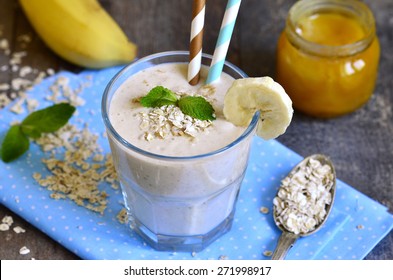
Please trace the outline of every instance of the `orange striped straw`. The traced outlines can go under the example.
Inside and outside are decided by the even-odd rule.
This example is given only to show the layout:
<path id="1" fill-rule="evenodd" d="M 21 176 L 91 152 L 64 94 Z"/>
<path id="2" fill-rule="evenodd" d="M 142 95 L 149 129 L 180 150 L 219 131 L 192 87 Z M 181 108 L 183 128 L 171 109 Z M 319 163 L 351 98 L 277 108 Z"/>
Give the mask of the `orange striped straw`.
<path id="1" fill-rule="evenodd" d="M 202 44 L 204 23 L 205 13 L 205 0 L 193 0 L 192 17 L 191 29 L 190 42 L 190 50 L 188 70 L 188 80 L 189 84 L 194 85 L 198 83 L 200 75 L 201 62 L 202 54 Z"/>

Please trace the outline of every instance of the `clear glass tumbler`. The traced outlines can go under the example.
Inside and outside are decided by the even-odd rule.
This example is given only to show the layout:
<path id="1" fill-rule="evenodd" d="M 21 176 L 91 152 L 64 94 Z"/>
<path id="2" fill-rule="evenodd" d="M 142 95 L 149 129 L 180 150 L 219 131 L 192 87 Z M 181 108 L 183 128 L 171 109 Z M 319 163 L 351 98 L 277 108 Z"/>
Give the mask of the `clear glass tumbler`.
<path id="1" fill-rule="evenodd" d="M 116 75 L 109 83 L 104 93 L 102 103 L 102 115 L 105 124 L 112 153 L 122 190 L 131 228 L 141 236 L 149 245 L 158 250 L 198 252 L 229 230 L 232 224 L 239 190 L 247 167 L 251 142 L 253 137 L 258 120 L 258 115 L 254 116 L 249 126 L 240 137 L 228 145 L 210 153 L 193 156 L 165 156 L 148 152 L 137 147 L 123 139 L 113 127 L 108 113 L 113 95 L 125 80 L 143 69 L 164 63 L 188 63 L 189 53 L 184 51 L 175 51 L 155 54 L 141 59 L 127 66 Z M 245 73 L 230 63 L 225 63 L 223 71 L 236 79 L 246 77 Z M 211 56 L 203 55 L 202 64 L 210 66 Z"/>

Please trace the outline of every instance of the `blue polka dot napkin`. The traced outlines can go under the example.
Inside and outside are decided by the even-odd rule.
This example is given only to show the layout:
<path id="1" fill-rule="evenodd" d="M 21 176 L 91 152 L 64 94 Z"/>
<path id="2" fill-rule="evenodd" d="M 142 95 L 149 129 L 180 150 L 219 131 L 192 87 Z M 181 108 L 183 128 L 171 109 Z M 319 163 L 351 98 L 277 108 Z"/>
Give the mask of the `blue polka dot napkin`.
<path id="1" fill-rule="evenodd" d="M 32 177 L 34 172 L 49 174 L 40 159 L 50 156 L 39 149 L 36 144 L 32 144 L 28 153 L 12 163 L 6 164 L 0 161 L 0 202 L 67 248 L 84 259 L 270 259 L 266 252 L 274 251 L 280 232 L 272 220 L 272 203 L 281 179 L 303 158 L 276 141 L 264 141 L 256 137 L 253 142 L 249 164 L 239 197 L 232 230 L 198 254 L 154 251 L 125 225 L 120 223 L 116 216 L 123 207 L 121 192 L 110 187 L 109 183 L 102 183 L 99 188 L 109 193 L 108 206 L 103 215 L 81 207 L 69 200 L 55 200 L 49 197 L 50 191 L 40 186 Z M 323 228 L 313 235 L 299 239 L 287 255 L 287 259 L 362 259 L 393 227 L 393 216 L 387 212 L 386 208 L 338 179 L 336 198 L 332 212 Z M 101 97 L 107 83 L 122 68 L 115 67 L 97 71 L 85 71 L 77 75 L 69 72 L 61 72 L 44 80 L 29 91 L 28 96 L 40 101 L 39 109 L 53 104 L 46 100 L 46 96 L 52 94 L 49 88 L 59 76 L 68 77 L 71 87 L 78 88 L 87 81 L 91 84 L 83 89 L 79 96 L 87 102 L 78 108 L 77 113 L 70 121 L 77 126 L 82 126 L 80 119 L 88 123 L 91 131 L 99 136 L 98 142 L 105 154 L 110 152 L 108 143 L 103 135 L 104 129 L 100 111 Z M 5 108 L 0 111 L 0 139 L 3 139 L 11 121 L 21 121 L 27 114 L 16 115 Z M 260 213 L 260 207 L 267 207 L 270 211 L 266 214 Z"/>

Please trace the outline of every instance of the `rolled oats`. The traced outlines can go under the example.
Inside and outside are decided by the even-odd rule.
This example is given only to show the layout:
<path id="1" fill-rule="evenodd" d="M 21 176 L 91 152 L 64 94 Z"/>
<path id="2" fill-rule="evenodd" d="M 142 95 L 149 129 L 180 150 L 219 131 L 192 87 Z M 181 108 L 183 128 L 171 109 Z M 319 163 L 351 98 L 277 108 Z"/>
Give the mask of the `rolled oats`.
<path id="1" fill-rule="evenodd" d="M 3 38 L 1 39 L 0 40 L 0 50 L 4 51 L 6 53 L 10 51 L 9 47 L 9 43 L 7 39 Z"/>
<path id="2" fill-rule="evenodd" d="M 21 67 L 19 71 L 19 75 L 20 77 L 24 77 L 29 74 L 33 72 L 33 69 L 29 66 L 25 66 Z"/>
<path id="3" fill-rule="evenodd" d="M 260 207 L 260 212 L 264 214 L 268 214 L 269 212 L 269 208 L 265 207 Z"/>
<path id="4" fill-rule="evenodd" d="M 98 190 L 98 185 L 102 182 L 107 182 L 111 184 L 113 188 L 117 188 L 117 178 L 112 159 L 110 155 L 104 156 L 101 148 L 97 143 L 98 136 L 89 132 L 86 125 L 81 131 L 69 123 L 55 133 L 45 134 L 36 141 L 44 151 L 51 152 L 52 157 L 41 159 L 51 173 L 52 174 L 45 177 L 38 173 L 34 173 L 33 178 L 42 186 L 53 192 L 49 196 L 54 199 L 63 199 L 67 198 L 72 200 L 79 205 L 96 212 L 102 213 L 106 210 L 108 194 L 104 191 Z M 65 148 L 64 159 L 59 159 L 55 157 L 57 148 Z M 93 169 L 91 161 L 95 161 Z"/>
<path id="5" fill-rule="evenodd" d="M 30 43 L 31 41 L 32 40 L 30 35 L 28 34 L 21 34 L 23 35 L 19 35 L 17 38 L 18 43 L 19 42 Z"/>
<path id="6" fill-rule="evenodd" d="M 124 224 L 126 223 L 128 219 L 128 215 L 126 210 L 127 209 L 123 208 L 118 212 L 117 216 L 117 220 L 121 223 Z"/>
<path id="7" fill-rule="evenodd" d="M 21 233 L 27 232 L 26 231 L 26 230 L 19 226 L 17 226 L 13 228 L 13 231 L 18 234 Z"/>
<path id="8" fill-rule="evenodd" d="M 113 163 L 112 158 L 110 154 L 104 155 L 102 149 L 97 142 L 99 136 L 90 132 L 87 124 L 80 128 L 68 123 L 56 132 L 43 134 L 40 138 L 34 140 L 44 152 L 48 153 L 50 157 L 44 157 L 42 160 L 50 174 L 46 176 L 36 172 L 31 176 L 43 187 L 51 191 L 50 197 L 54 199 L 70 199 L 79 205 L 96 212 L 103 213 L 107 206 L 107 200 L 108 194 L 97 187 L 103 182 L 109 183 L 113 189 L 118 189 L 118 184 L 116 172 Z M 86 83 L 81 83 L 78 89 L 72 89 L 68 77 L 60 76 L 53 83 L 50 87 L 51 94 L 46 98 L 56 103 L 66 99 L 75 106 L 84 105 L 84 100 L 79 95 L 83 88 L 89 84 L 90 80 L 88 78 Z M 37 105 L 33 100 L 29 102 L 31 106 Z"/>
<path id="9" fill-rule="evenodd" d="M 96 212 L 103 213 L 107 205 L 107 193 L 98 189 L 98 185 L 102 182 L 107 181 L 113 185 L 117 184 L 117 178 L 112 159 L 109 155 L 104 157 L 101 149 L 96 142 L 97 140 L 97 135 L 91 134 L 86 127 L 81 131 L 72 125 L 68 124 L 55 133 L 46 134 L 41 137 L 37 141 L 44 151 L 52 151 L 52 157 L 42 159 L 43 162 L 52 174 L 42 179 L 42 175 L 38 173 L 33 173 L 33 178 L 42 186 L 52 191 L 51 198 L 56 199 L 62 199 L 69 198 L 79 205 Z M 66 147 L 64 159 L 56 159 L 54 150 L 59 147 Z M 94 168 L 91 168 L 90 159 L 96 162 Z M 97 161 L 101 159 L 103 161 L 100 166 Z"/>
<path id="10" fill-rule="evenodd" d="M 143 137 L 146 141 L 151 141 L 156 138 L 164 139 L 169 136 L 181 136 L 186 135 L 194 138 L 198 133 L 203 131 L 213 123 L 208 120 L 204 120 L 204 121 L 196 119 L 184 114 L 177 106 L 171 105 L 166 105 L 158 108 L 151 108 L 148 113 L 140 113 L 139 116 L 141 120 L 140 124 L 140 128 L 143 132 L 144 130 Z"/>
<path id="11" fill-rule="evenodd" d="M 5 83 L 1 83 L 3 84 L 0 84 L 0 91 L 6 91 L 10 89 L 10 88 L 9 84 Z"/>
<path id="12" fill-rule="evenodd" d="M 356 228 L 360 230 L 361 230 L 365 228 L 364 225 L 360 224 L 359 225 L 358 224 Z"/>
<path id="13" fill-rule="evenodd" d="M 264 256 L 268 257 L 272 256 L 273 252 L 269 250 L 265 250 L 263 253 Z"/>
<path id="14" fill-rule="evenodd" d="M 47 96 L 46 99 L 54 102 L 55 103 L 61 102 L 65 98 L 71 105 L 76 106 L 83 106 L 85 103 L 85 101 L 79 94 L 83 89 L 89 85 L 90 81 L 88 80 L 84 83 L 81 84 L 79 88 L 73 89 L 70 84 L 69 78 L 64 76 L 59 76 L 50 87 L 51 95 Z"/>
<path id="15" fill-rule="evenodd" d="M 4 93 L 0 93 L 0 108 L 1 108 L 7 105 L 11 102 L 11 99 Z"/>
<path id="16" fill-rule="evenodd" d="M 24 247 L 20 248 L 19 252 L 21 255 L 25 255 L 30 253 L 30 248 L 29 250 L 26 246 L 22 246 Z"/>
<path id="17" fill-rule="evenodd" d="M 17 114 L 21 114 L 24 113 L 22 106 L 26 99 L 25 96 L 25 92 L 44 78 L 51 75 L 50 73 L 40 72 L 35 78 L 34 76 L 39 71 L 29 66 L 22 66 L 22 58 L 27 55 L 27 51 L 14 52 L 12 53 L 9 46 L 8 40 L 4 38 L 0 38 L 0 48 L 9 58 L 8 65 L 2 65 L 0 68 L 1 71 L 11 71 L 20 75 L 16 77 L 8 83 L 1 84 L 0 91 L 0 108 L 7 106 L 11 101 L 17 98 L 20 98 L 15 106 L 11 107 L 11 111 Z M 21 43 L 25 45 L 31 41 L 24 39 L 22 40 L 17 40 Z M 28 35 L 21 35 L 21 38 L 28 38 Z M 13 92 L 9 92 L 10 89 Z"/>
<path id="18" fill-rule="evenodd" d="M 2 222 L 3 223 L 9 225 L 7 226 L 11 226 L 13 223 L 13 218 L 11 216 L 7 216 L 7 215 L 3 217 Z"/>
<path id="19" fill-rule="evenodd" d="M 2 223 L 0 225 L 0 231 L 8 231 L 10 227 L 8 224 Z"/>
<path id="20" fill-rule="evenodd" d="M 16 52 L 11 52 L 9 41 L 5 38 L 0 38 L 0 50 L 9 57 L 8 64 L 3 65 L 0 67 L 0 71 L 11 71 L 18 74 L 20 76 L 15 78 L 7 84 L 1 84 L 0 89 L 0 108 L 7 106 L 11 101 L 17 98 L 24 99 L 10 110 L 17 114 L 25 113 L 21 106 L 25 100 L 25 92 L 34 85 L 41 82 L 46 77 L 54 75 L 55 71 L 51 68 L 41 71 L 39 69 L 35 69 L 30 66 L 26 66 L 22 64 L 23 58 L 29 54 L 25 50 Z M 80 105 L 84 103 L 84 100 L 77 95 L 81 89 L 77 90 L 70 90 L 70 95 L 65 97 L 73 105 Z M 17 37 L 18 49 L 25 49 L 31 41 L 31 35 L 27 34 L 23 34 Z M 11 89 L 14 91 L 7 93 Z"/>
<path id="21" fill-rule="evenodd" d="M 314 230 L 317 226 L 323 222 L 327 214 L 327 208 L 332 202 L 332 196 L 331 192 L 334 182 L 334 173 L 330 166 L 310 157 L 305 165 L 300 166 L 298 170 L 292 176 L 288 176 L 282 180 L 280 188 L 276 196 L 273 201 L 277 225 L 281 225 L 287 230 L 296 234 L 304 234 Z"/>

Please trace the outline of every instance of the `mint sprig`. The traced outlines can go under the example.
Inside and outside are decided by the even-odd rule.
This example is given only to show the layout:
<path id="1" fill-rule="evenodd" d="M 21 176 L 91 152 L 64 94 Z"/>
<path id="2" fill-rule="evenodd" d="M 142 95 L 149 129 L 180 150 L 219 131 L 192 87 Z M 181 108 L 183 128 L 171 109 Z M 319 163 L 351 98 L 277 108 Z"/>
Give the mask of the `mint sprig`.
<path id="1" fill-rule="evenodd" d="M 214 109 L 212 105 L 204 98 L 201 96 L 182 96 L 179 100 L 177 95 L 170 90 L 162 86 L 157 86 L 150 90 L 148 94 L 140 99 L 141 105 L 145 107 L 159 107 L 167 105 L 173 105 L 178 106 L 183 113 L 197 119 L 202 120 L 215 120 Z"/>
<path id="2" fill-rule="evenodd" d="M 29 146 L 29 140 L 27 136 L 22 132 L 21 125 L 12 125 L 6 135 L 2 144 L 1 151 L 1 157 L 4 162 L 9 162 L 16 159 L 22 155 L 28 150 Z"/>
<path id="3" fill-rule="evenodd" d="M 27 135 L 33 138 L 39 138 L 41 135 L 41 133 L 47 133 L 54 132 L 66 124 L 74 112 L 76 108 L 66 103 L 60 103 L 41 110 L 36 111 L 27 116 L 21 123 L 22 131 Z"/>
<path id="4" fill-rule="evenodd" d="M 152 89 L 151 89 L 149 93 L 145 96 L 140 99 L 140 103 L 145 107 L 159 107 L 167 105 L 175 105 L 177 101 L 177 97 L 175 93 L 174 93 L 170 90 L 162 86 L 158 86 Z"/>
<path id="5" fill-rule="evenodd" d="M 214 109 L 211 104 L 202 97 L 200 96 L 184 96 L 179 99 L 178 104 L 179 107 L 183 113 L 197 119 L 202 120 L 213 120 L 215 119 L 214 114 Z"/>
<path id="6" fill-rule="evenodd" d="M 66 124 L 74 112 L 76 108 L 66 103 L 59 103 L 34 112 L 27 116 L 20 124 L 11 126 L 6 135 L 2 144 L 0 152 L 1 158 L 4 162 L 10 162 L 16 159 L 25 153 L 29 148 L 29 137 L 36 139 L 40 137 L 44 133 L 54 132 Z"/>

